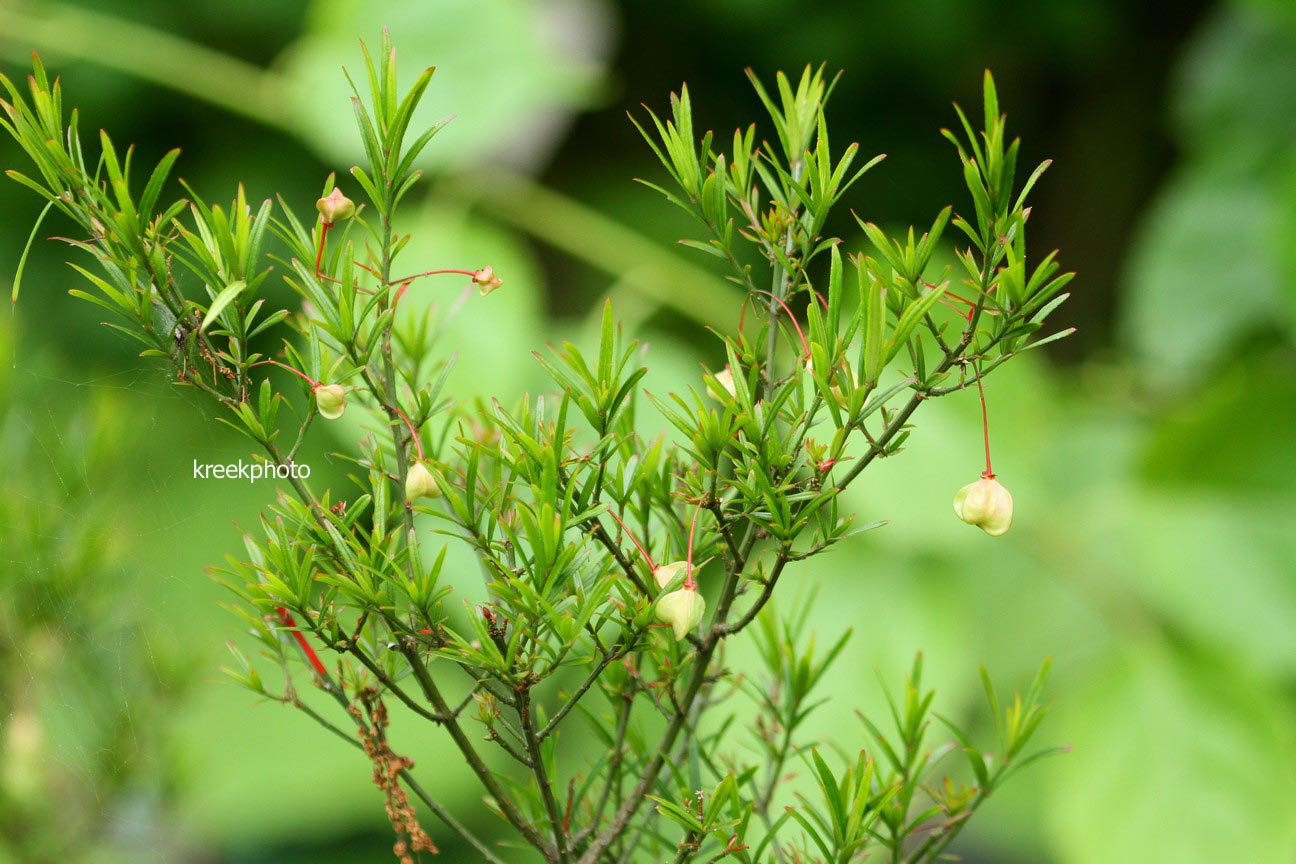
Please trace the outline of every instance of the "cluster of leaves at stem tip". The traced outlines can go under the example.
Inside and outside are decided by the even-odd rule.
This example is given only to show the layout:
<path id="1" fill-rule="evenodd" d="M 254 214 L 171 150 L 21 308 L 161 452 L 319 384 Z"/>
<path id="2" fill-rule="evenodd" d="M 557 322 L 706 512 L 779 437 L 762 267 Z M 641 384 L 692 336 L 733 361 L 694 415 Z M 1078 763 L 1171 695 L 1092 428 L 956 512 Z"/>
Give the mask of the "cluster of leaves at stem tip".
<path id="1" fill-rule="evenodd" d="M 807 592 L 776 611 L 775 592 L 801 562 L 864 530 L 840 506 L 841 493 L 875 460 L 900 451 L 921 402 L 963 389 L 1017 354 L 1051 340 L 1036 333 L 1065 296 L 1053 254 L 1027 267 L 1025 199 L 1046 165 L 1014 188 L 1018 141 L 1007 142 L 992 80 L 985 76 L 985 130 L 975 131 L 960 110 L 965 139 L 952 134 L 973 204 L 971 220 L 942 209 L 927 232 L 894 238 L 861 220 L 863 253 L 844 258 L 839 240 L 822 235 L 831 209 L 878 159 L 857 166 L 855 144 L 834 155 L 823 112 L 833 85 L 809 68 L 795 85 L 780 73 L 773 94 L 751 77 L 775 136 L 758 144 L 756 126 L 735 133 L 730 155 L 714 152 L 712 134 L 697 136 L 687 89 L 671 99 L 671 115 L 639 124 L 673 183 L 658 189 L 706 228 L 692 246 L 717 257 L 748 294 L 735 332 L 718 333 L 728 366 L 651 401 L 675 432 L 653 438 L 639 432 L 644 350 L 624 338 L 608 307 L 593 354 L 566 343 L 538 357 L 556 391 L 517 402 L 456 404 L 441 394 L 451 363 L 437 354 L 424 277 L 446 262 L 418 262 L 415 276 L 392 278 L 409 237 L 398 232 L 401 201 L 420 177 L 414 163 L 441 125 L 407 140 L 411 118 L 434 72 L 428 68 L 401 94 L 387 34 L 352 99 L 367 161 L 350 172 L 365 201 L 356 207 L 327 180 L 313 225 L 282 198 L 251 208 L 241 187 L 226 209 L 185 186 L 183 198 L 160 204 L 177 152 L 167 153 L 136 195 L 131 158 L 101 133 L 99 153 L 87 162 L 74 110 L 65 121 L 60 84 L 36 61 L 26 97 L 6 78 L 3 125 L 35 164 L 35 174 L 8 172 L 71 222 L 65 241 L 89 260 L 73 266 L 94 288 L 70 292 L 107 310 L 112 326 L 170 369 L 177 385 L 196 390 L 275 467 L 292 464 L 316 417 L 337 418 L 349 403 L 368 419 L 368 433 L 346 453 L 350 486 L 337 492 L 294 476 L 216 575 L 237 597 L 231 606 L 260 649 L 260 662 L 232 645 L 231 677 L 260 695 L 298 709 L 369 758 L 403 861 L 436 850 L 433 834 L 454 833 L 482 861 L 615 862 L 642 861 L 937 861 L 979 806 L 1014 772 L 1043 754 L 1024 749 L 1043 716 L 1044 669 L 1027 694 L 1004 706 L 984 679 L 998 739 L 985 750 L 949 722 L 950 743 L 929 746 L 932 694 L 922 688 L 920 658 L 891 709 L 891 730 L 861 716 L 855 757 L 804 734 L 805 719 L 828 698 L 820 684 L 847 637 L 823 649 L 809 632 Z M 422 721 L 445 730 L 483 791 L 480 805 L 507 823 L 507 839 L 480 837 L 474 812 L 453 814 L 434 793 L 439 776 L 400 748 L 402 726 Z M 759 648 L 760 668 L 733 675 L 726 663 L 726 643 L 746 631 Z M 304 302 L 274 309 L 262 294 L 273 272 Z M 967 242 L 942 271 L 933 264 L 950 223 Z M 487 267 L 462 272 L 486 294 L 501 283 Z M 277 687 L 261 673 L 266 659 L 283 675 Z"/>

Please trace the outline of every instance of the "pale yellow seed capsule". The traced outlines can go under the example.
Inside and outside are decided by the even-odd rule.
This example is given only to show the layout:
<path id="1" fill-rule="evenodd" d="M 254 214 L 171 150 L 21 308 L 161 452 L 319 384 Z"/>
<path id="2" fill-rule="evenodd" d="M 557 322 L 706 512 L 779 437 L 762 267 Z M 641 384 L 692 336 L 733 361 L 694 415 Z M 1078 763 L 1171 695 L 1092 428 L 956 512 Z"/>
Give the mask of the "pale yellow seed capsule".
<path id="1" fill-rule="evenodd" d="M 486 296 L 502 286 L 502 280 L 495 275 L 492 266 L 487 266 L 475 272 L 472 278 L 474 283 L 478 285 L 481 296 Z"/>
<path id="2" fill-rule="evenodd" d="M 683 561 L 677 561 L 658 566 L 653 572 L 654 578 L 660 589 L 665 589 L 687 566 L 687 562 Z"/>
<path id="3" fill-rule="evenodd" d="M 347 405 L 345 389 L 341 385 L 333 384 L 326 385 L 322 384 L 313 389 L 320 415 L 327 419 L 333 420 L 342 417 Z"/>
<path id="4" fill-rule="evenodd" d="M 407 500 L 413 502 L 423 497 L 436 498 L 442 495 L 439 487 L 431 473 L 422 462 L 415 462 L 410 468 L 407 475 L 405 490 Z"/>
<path id="5" fill-rule="evenodd" d="M 658 620 L 671 626 L 675 639 L 680 642 L 699 625 L 705 611 L 705 601 L 695 587 L 682 587 L 659 598 L 656 607 L 656 616 Z"/>
<path id="6" fill-rule="evenodd" d="M 1013 499 L 1007 489 L 991 475 L 966 485 L 956 493 L 953 504 L 956 515 L 962 520 L 981 529 L 991 536 L 999 536 L 1009 531 L 1013 516 Z"/>

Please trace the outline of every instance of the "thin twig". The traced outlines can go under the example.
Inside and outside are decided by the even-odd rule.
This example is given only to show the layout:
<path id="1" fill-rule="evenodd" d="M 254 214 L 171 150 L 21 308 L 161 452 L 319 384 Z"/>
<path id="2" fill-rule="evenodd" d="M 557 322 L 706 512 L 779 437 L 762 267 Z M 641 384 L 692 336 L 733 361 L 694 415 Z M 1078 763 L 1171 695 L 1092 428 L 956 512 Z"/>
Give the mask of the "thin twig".
<path id="1" fill-rule="evenodd" d="M 488 864 L 505 864 L 505 862 L 493 853 L 488 846 L 469 829 L 455 818 L 448 809 L 435 800 L 418 782 L 408 769 L 400 769 L 399 776 L 405 784 L 429 809 L 438 819 L 482 855 Z M 363 746 L 359 741 L 325 718 L 312 708 L 293 697 L 287 703 L 301 711 L 348 744 L 363 752 Z"/>
<path id="2" fill-rule="evenodd" d="M 417 680 L 430 702 L 446 718 L 443 724 L 473 772 L 493 799 L 508 822 L 532 845 L 548 857 L 552 857 L 555 853 L 536 828 L 521 812 L 497 781 L 492 771 L 484 762 L 456 718 L 450 715 L 448 705 L 426 668 L 410 645 L 401 643 L 400 649 L 407 658 Z"/>
<path id="3" fill-rule="evenodd" d="M 517 711 L 531 765 L 551 827 L 555 846 L 555 860 L 560 864 L 565 864 L 568 860 L 567 841 L 562 813 L 555 796 L 553 779 L 549 777 L 539 738 L 536 731 L 535 720 L 531 704 L 529 687 L 524 687 L 519 692 Z"/>

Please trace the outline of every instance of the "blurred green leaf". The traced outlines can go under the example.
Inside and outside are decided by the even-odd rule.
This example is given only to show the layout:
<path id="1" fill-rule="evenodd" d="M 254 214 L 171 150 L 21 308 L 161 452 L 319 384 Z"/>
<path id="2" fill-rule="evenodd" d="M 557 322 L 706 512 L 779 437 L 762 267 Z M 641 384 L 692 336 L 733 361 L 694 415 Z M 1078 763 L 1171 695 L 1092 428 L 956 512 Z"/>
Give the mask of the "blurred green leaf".
<path id="1" fill-rule="evenodd" d="M 1291 141 L 1296 134 L 1296 16 L 1274 4 L 1223 4 L 1202 29 L 1184 63 L 1173 102 L 1181 147 L 1189 156 L 1148 211 L 1124 277 L 1128 301 L 1122 321 L 1127 338 L 1155 378 L 1163 381 L 1179 375 L 1195 376 L 1227 356 L 1228 351 L 1257 329 L 1277 327 L 1296 335 L 1296 272 L 1290 265 L 1291 199 L 1296 198 Z"/>
<path id="2" fill-rule="evenodd" d="M 1255 3 L 1222 3 L 1205 23 L 1180 74 L 1173 108 L 1182 141 L 1192 155 L 1225 154 L 1232 164 L 1246 164 L 1262 169 L 1265 161 L 1287 150 L 1296 131 L 1296 17 L 1289 3 Z"/>
<path id="3" fill-rule="evenodd" d="M 1127 337 L 1147 372 L 1161 382 L 1185 375 L 1194 377 L 1224 358 L 1231 347 L 1257 329 L 1289 325 L 1278 260 L 1279 205 L 1269 185 L 1261 179 L 1203 169 L 1184 171 L 1165 188 L 1149 212 L 1125 275 L 1126 301 L 1123 324 Z"/>
<path id="4" fill-rule="evenodd" d="M 545 4 L 511 0 L 315 0 L 304 33 L 278 62 L 288 81 L 295 115 L 290 127 L 325 160 L 350 164 L 364 157 L 354 129 L 348 89 L 339 69 L 354 57 L 357 33 L 376 46 L 379 26 L 387 26 L 400 47 L 401 87 L 406 86 L 427 66 L 439 69 L 410 128 L 421 129 L 453 113 L 458 118 L 419 159 L 419 166 L 486 165 L 502 158 L 513 165 L 532 166 L 546 158 L 564 125 L 563 118 L 575 108 L 590 104 L 602 77 L 600 61 L 608 42 L 603 7 L 594 0 Z"/>
<path id="5" fill-rule="evenodd" d="M 1128 580 L 1173 631 L 1192 645 L 1219 651 L 1234 661 L 1237 672 L 1279 678 L 1296 674 L 1296 594 L 1292 563 L 1296 561 L 1296 534 L 1291 527 L 1290 495 L 1270 500 L 1238 495 L 1226 497 L 1179 491 L 1135 497 L 1120 530 L 1125 542 L 1116 541 L 1126 557 Z"/>
<path id="6" fill-rule="evenodd" d="M 1288 703 L 1233 669 L 1216 667 L 1206 656 L 1188 657 L 1150 639 L 1128 645 L 1093 672 L 1086 689 L 1072 687 L 1052 718 L 1063 736 L 1075 745 L 1075 756 L 1054 764 L 1047 817 L 1053 827 L 1057 859 L 1064 864 L 1145 864 L 1149 862 L 1285 864 L 1296 856 L 1296 774 L 1291 769 L 1296 738 Z"/>
<path id="7" fill-rule="evenodd" d="M 1280 348 L 1255 352 L 1218 373 L 1190 398 L 1159 414 L 1142 447 L 1142 475 L 1156 487 L 1200 493 L 1209 489 L 1233 497 L 1244 495 L 1291 495 L 1296 492 L 1296 407 L 1296 357 Z"/>

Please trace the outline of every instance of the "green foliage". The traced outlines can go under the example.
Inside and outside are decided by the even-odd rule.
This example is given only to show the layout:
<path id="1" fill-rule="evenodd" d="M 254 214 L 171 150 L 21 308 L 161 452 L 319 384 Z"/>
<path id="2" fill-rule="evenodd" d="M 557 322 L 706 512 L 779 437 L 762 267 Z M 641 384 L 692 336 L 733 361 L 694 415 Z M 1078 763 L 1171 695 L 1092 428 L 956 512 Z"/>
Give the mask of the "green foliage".
<path id="1" fill-rule="evenodd" d="M 1244 4 L 1233 10 L 1226 3 L 1214 15 L 1189 63 L 1185 63 L 1173 107 L 1185 158 L 1149 210 L 1125 280 L 1131 288 L 1125 334 L 1144 366 L 1164 383 L 1194 383 L 1229 356 L 1242 339 L 1254 333 L 1277 333 L 1290 342 L 1296 329 L 1296 272 L 1289 239 L 1296 224 L 1296 160 L 1291 149 L 1296 86 L 1296 27 L 1289 8 Z"/>
<path id="2" fill-rule="evenodd" d="M 139 597 L 122 580 L 123 557 L 115 501 L 113 468 L 131 449 L 124 433 L 127 419 L 122 401 L 107 390 L 71 409 L 16 378 L 0 373 L 0 428 L 5 446 L 0 452 L 0 545 L 5 555 L 0 584 L 0 863 L 53 864 L 73 858 L 103 864 L 151 859 L 151 846 L 174 842 L 165 829 L 180 772 L 164 739 L 168 718 L 188 674 L 183 657 L 154 652 L 167 643 L 162 627 L 139 613 Z M 16 340 L 10 322 L 0 322 L 0 349 L 10 353 Z M 114 824 L 129 818 L 138 829 L 129 836 L 113 831 Z"/>
<path id="3" fill-rule="evenodd" d="M 1296 830 L 1283 815 L 1292 787 L 1291 779 L 1273 767 L 1293 764 L 1296 740 L 1261 686 L 1203 658 L 1184 658 L 1150 641 L 1099 666 L 1081 696 L 1090 700 L 1091 724 L 1075 738 L 1075 747 L 1094 754 L 1091 760 L 1073 759 L 1064 776 L 1068 787 L 1058 794 L 1049 821 L 1075 861 L 1131 861 L 1161 855 L 1185 860 L 1278 862 L 1296 840 Z M 1185 817 L 1204 828 L 1186 834 L 1170 827 Z M 1147 776 L 1156 776 L 1160 791 L 1156 799 L 1147 796 Z M 1100 820 L 1108 827 L 1102 832 L 1085 831 L 1084 826 Z M 1119 819 L 1107 819 L 1108 812 L 1120 813 Z"/>
<path id="4" fill-rule="evenodd" d="M 1116 423 L 1114 405 L 1101 409 L 1094 430 L 1086 434 L 1110 475 L 1083 485 L 1091 503 L 1074 508 L 1069 517 L 1093 530 L 1107 512 L 1113 541 L 1078 565 L 1110 606 L 1111 636 L 1092 640 L 1093 654 L 1076 668 L 1074 702 L 1052 719 L 1087 758 L 1063 762 L 1044 790 L 1047 838 L 1058 859 L 1079 864 L 1157 860 L 1281 862 L 1296 854 L 1296 834 L 1286 816 L 1296 804 L 1296 729 L 1292 709 L 1292 621 L 1296 608 L 1291 576 L 1296 547 L 1289 524 L 1295 476 L 1288 467 L 1296 421 L 1290 411 L 1296 271 L 1287 266 L 1296 189 L 1292 184 L 1291 99 L 1296 56 L 1296 23 L 1289 3 L 1223 3 L 1207 17 L 1185 52 L 1170 99 L 1180 160 L 1147 211 L 1125 274 L 1121 332 L 1133 354 L 1124 401 L 1149 406 L 1136 423 Z"/>
<path id="5" fill-rule="evenodd" d="M 234 593 L 241 624 L 286 682 L 277 688 L 239 648 L 228 675 L 260 696 L 299 709 L 373 760 L 402 859 L 433 847 L 406 795 L 411 794 L 487 861 L 504 860 L 425 790 L 387 736 L 386 699 L 448 733 L 496 812 L 525 844 L 551 863 L 652 860 L 847 860 L 876 849 L 896 862 L 936 862 L 982 802 L 1018 769 L 1053 751 L 1025 751 L 1041 720 L 1044 669 L 1029 692 L 1005 707 L 984 677 L 998 736 L 995 758 L 946 720 L 974 785 L 940 778 L 926 740 L 933 702 L 917 664 L 893 713 L 893 737 L 865 720 L 874 752 L 835 765 L 797 732 L 816 705 L 811 695 L 844 642 L 819 655 L 803 615 L 776 621 L 771 603 L 788 568 L 880 523 L 857 527 L 840 499 L 870 464 L 901 452 L 920 404 L 978 382 L 1016 354 L 1066 334 L 1036 335 L 1066 296 L 1053 254 L 1027 265 L 1027 195 L 1048 163 L 1015 185 L 1019 142 L 1008 141 L 992 78 L 984 78 L 985 128 L 953 136 L 976 216 L 971 221 L 944 208 L 924 235 L 897 240 L 860 221 L 874 254 L 843 260 L 838 239 L 821 235 L 831 209 L 878 159 L 857 166 L 854 144 L 834 157 L 823 112 L 833 84 L 808 68 L 796 85 L 780 74 L 773 96 L 753 77 L 779 143 L 758 145 L 754 128 L 736 133 L 731 156 L 712 151 L 712 134 L 697 135 L 687 90 L 671 100 L 671 118 L 639 127 L 678 188 L 653 187 L 700 221 L 706 236 L 689 244 L 722 260 L 759 314 L 721 338 L 729 366 L 653 401 L 680 438 L 648 440 L 635 431 L 644 355 L 605 305 L 595 351 L 566 342 L 538 360 L 559 391 L 514 403 L 457 403 L 441 395 L 450 369 L 426 324 L 397 317 L 434 276 L 456 273 L 491 291 L 490 268 L 431 270 L 400 277 L 392 267 L 411 242 L 397 230 L 399 209 L 439 123 L 406 141 L 433 70 L 402 91 L 388 34 L 351 88 L 366 161 L 350 173 L 368 201 L 346 223 L 304 223 L 285 200 L 250 208 L 240 188 L 229 211 L 190 195 L 157 210 L 175 155 L 163 157 L 137 200 L 132 193 L 130 149 L 121 158 L 105 133 L 97 161 L 86 162 L 74 111 L 64 126 L 61 91 L 37 60 L 26 97 L 6 78 L 3 126 L 35 163 L 40 180 L 10 172 L 72 221 L 100 274 L 78 268 L 98 293 L 74 292 L 115 314 L 114 326 L 226 412 L 218 418 L 249 438 L 271 466 L 289 469 L 319 411 L 315 391 L 338 384 L 370 421 L 368 434 L 346 453 L 355 491 L 317 490 L 297 476 L 215 575 Z M 756 634 L 766 669 L 753 683 L 728 676 L 724 646 L 747 630 Z M 733 746 L 738 710 L 723 703 L 733 688 L 754 699 L 759 761 Z M 304 307 L 267 311 L 261 292 L 275 260 Z M 932 257 L 948 224 L 966 237 L 957 275 L 933 272 Z M 607 746 L 590 764 L 565 758 L 558 738 L 586 732 Z M 819 794 L 792 799 L 779 782 L 791 761 L 804 762 Z M 327 714 L 297 694 L 292 676 L 300 667 L 335 704 Z M 299 400 L 277 390 L 267 366 L 285 366 L 306 382 Z M 481 583 L 445 563 L 452 546 L 475 557 Z M 409 494 L 411 471 L 431 477 L 436 490 Z M 671 620 L 687 593 L 702 619 Z M 260 345 L 268 336 L 284 340 L 279 361 Z M 270 236 L 288 251 L 271 259 Z"/>

